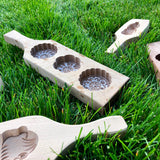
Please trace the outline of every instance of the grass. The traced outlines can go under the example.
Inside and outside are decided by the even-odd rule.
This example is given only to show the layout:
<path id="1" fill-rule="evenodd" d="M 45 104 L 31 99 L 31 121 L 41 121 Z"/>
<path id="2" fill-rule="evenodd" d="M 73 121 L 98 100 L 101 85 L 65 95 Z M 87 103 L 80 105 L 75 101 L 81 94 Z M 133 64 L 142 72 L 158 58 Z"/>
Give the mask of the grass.
<path id="1" fill-rule="evenodd" d="M 96 141 L 91 142 L 91 133 L 82 140 L 77 141 L 74 148 L 66 155 L 61 159 L 108 159 L 117 160 L 121 159 L 134 160 L 151 160 L 160 159 L 160 102 L 160 88 L 156 80 L 152 65 L 149 62 L 146 44 L 160 40 L 160 25 L 159 21 L 160 13 L 160 4 L 158 0 L 143 0 L 139 1 L 135 0 L 130 1 L 126 0 L 85 0 L 81 1 L 77 0 L 21 0 L 17 1 L 11 0 L 0 0 L 0 7 L 0 74 L 5 84 L 5 89 L 0 95 L 0 122 L 31 115 L 43 115 L 56 121 L 68 124 L 77 124 L 86 123 L 106 116 L 117 115 L 122 115 L 128 124 L 128 129 L 127 133 L 123 139 L 115 136 L 109 138 L 99 135 Z M 25 35 L 34 39 L 52 39 L 80 53 L 117 71 L 130 77 L 130 80 L 117 99 L 113 104 L 109 104 L 109 108 L 103 116 L 93 110 L 70 94 L 69 87 L 66 86 L 62 89 L 45 78 L 41 77 L 38 73 L 24 63 L 22 50 L 8 44 L 4 40 L 2 35 L 14 29 Z M 119 27 L 132 18 L 145 19 L 150 19 L 150 29 L 146 36 L 141 38 L 138 42 L 132 44 L 122 52 L 121 51 L 119 56 L 106 54 L 105 51 L 111 45 L 114 40 L 114 34 Z"/>

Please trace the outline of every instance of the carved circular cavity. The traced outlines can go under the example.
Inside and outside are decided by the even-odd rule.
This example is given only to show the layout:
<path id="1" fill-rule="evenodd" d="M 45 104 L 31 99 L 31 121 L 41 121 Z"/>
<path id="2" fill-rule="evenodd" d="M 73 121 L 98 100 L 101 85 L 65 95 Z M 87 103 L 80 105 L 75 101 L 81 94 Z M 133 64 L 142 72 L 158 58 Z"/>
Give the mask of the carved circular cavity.
<path id="1" fill-rule="evenodd" d="M 89 69 L 83 72 L 82 73 L 80 76 L 79 80 L 81 85 L 85 88 L 91 91 L 94 90 L 94 91 L 101 90 L 102 90 L 106 88 L 110 85 L 111 79 L 109 75 L 106 71 L 99 69 L 95 69 L 91 68 L 93 69 Z"/>
<path id="2" fill-rule="evenodd" d="M 121 32 L 122 34 L 129 35 L 133 34 L 134 31 L 135 33 L 137 29 L 140 25 L 139 22 L 134 22 L 136 23 L 131 24 L 125 29 Z"/>
<path id="3" fill-rule="evenodd" d="M 8 130 L 4 132 L 0 135 L 1 142 L 0 151 L 1 149 L 0 155 L 1 159 L 6 159 L 6 157 L 10 160 L 14 159 L 21 160 L 22 160 L 29 156 L 28 155 L 32 154 L 31 152 L 35 149 L 38 143 L 38 136 L 35 132 L 28 130 L 26 126 L 22 126 L 17 129 Z"/>
<path id="4" fill-rule="evenodd" d="M 67 56 L 62 56 L 57 58 L 55 63 L 54 64 L 54 68 L 60 71 L 65 73 L 78 70 L 80 67 L 80 59 L 72 55 L 65 55 Z"/>
<path id="5" fill-rule="evenodd" d="M 34 46 L 31 50 L 31 54 L 34 58 L 35 57 L 39 59 L 42 59 L 49 58 L 53 56 L 57 53 L 57 47 L 55 45 L 51 44 L 47 43 L 49 44 L 45 43 L 42 43 L 44 44 L 40 44 L 36 46 Z"/>
<path id="6" fill-rule="evenodd" d="M 159 54 L 154 57 L 159 61 L 160 61 L 160 54 Z"/>

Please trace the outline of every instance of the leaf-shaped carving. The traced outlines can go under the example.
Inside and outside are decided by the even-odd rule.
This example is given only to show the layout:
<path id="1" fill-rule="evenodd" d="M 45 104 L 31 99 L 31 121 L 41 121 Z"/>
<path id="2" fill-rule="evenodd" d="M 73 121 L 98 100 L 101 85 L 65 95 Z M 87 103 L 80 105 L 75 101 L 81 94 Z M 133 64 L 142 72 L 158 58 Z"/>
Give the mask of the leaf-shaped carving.
<path id="1" fill-rule="evenodd" d="M 38 142 L 38 138 L 37 134 L 31 131 L 28 131 L 27 127 L 24 126 L 20 127 L 21 128 L 6 131 L 0 135 L 0 141 L 1 139 L 0 147 L 1 151 L 0 152 L 0 160 L 22 160 L 26 158 L 36 147 Z"/>
<path id="2" fill-rule="evenodd" d="M 129 25 L 126 29 L 122 31 L 122 34 L 129 35 L 131 35 L 134 31 L 135 33 L 137 29 L 140 25 L 139 22 L 135 22 L 135 23 Z"/>

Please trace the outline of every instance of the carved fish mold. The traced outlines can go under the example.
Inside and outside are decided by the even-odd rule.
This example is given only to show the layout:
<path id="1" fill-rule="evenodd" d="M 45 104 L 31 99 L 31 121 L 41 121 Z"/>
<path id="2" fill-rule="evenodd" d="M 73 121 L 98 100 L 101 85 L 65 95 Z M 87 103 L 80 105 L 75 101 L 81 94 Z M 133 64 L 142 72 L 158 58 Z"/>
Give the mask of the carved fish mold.
<path id="1" fill-rule="evenodd" d="M 69 125 L 57 122 L 42 116 L 27 116 L 29 117 L 24 117 L 0 123 L 0 151 L 1 149 L 0 156 L 0 160 L 46 160 L 48 159 L 53 160 L 58 159 L 59 155 L 65 155 L 75 144 L 79 136 L 80 139 L 86 137 L 88 133 L 92 133 L 93 140 L 96 140 L 97 134 L 108 136 L 114 136 L 112 135 L 123 137 L 127 131 L 127 124 L 124 119 L 120 116 L 113 116 L 102 118 L 92 122 L 84 124 L 74 125 Z M 28 132 L 27 128 L 30 130 Z"/>
<path id="2" fill-rule="evenodd" d="M 37 134 L 33 132 L 28 130 L 26 126 L 22 126 L 17 129 L 8 130 L 0 134 L 0 160 L 22 160 L 28 157 L 31 152 L 35 149 L 38 143 L 38 138 Z"/>

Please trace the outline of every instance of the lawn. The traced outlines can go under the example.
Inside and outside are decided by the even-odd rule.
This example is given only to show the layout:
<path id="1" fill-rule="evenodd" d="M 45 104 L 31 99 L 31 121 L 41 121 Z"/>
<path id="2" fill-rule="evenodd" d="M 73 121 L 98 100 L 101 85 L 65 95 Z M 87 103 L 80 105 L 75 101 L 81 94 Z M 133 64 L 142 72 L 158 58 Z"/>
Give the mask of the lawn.
<path id="1" fill-rule="evenodd" d="M 77 159 L 81 160 L 94 159 L 94 160 L 105 159 L 150 160 L 160 159 L 160 88 L 155 76 L 152 64 L 148 60 L 147 44 L 160 40 L 160 2 L 157 0 L 143 0 L 139 1 L 135 0 L 81 0 L 21 0 L 0 0 L 0 74 L 5 84 L 5 89 L 0 95 L 0 122 L 31 115 L 42 115 L 59 122 L 70 124 L 80 124 L 85 123 L 108 116 L 115 115 L 119 115 L 123 116 L 128 125 L 128 130 L 124 138 L 112 137 L 98 136 L 96 141 L 91 142 L 91 134 L 84 139 L 77 142 L 72 150 L 61 159 Z M 86 105 L 70 94 L 69 87 L 59 88 L 57 84 L 53 84 L 49 79 L 43 77 L 30 67 L 26 65 L 23 59 L 23 51 L 14 46 L 7 44 L 4 40 L 3 35 L 13 29 L 28 37 L 41 40 L 52 39 L 92 59 L 131 78 L 115 101 L 109 104 L 104 115 L 98 113 Z M 131 43 L 131 45 L 123 51 L 120 51 L 118 57 L 114 54 L 108 54 L 104 52 L 114 41 L 114 33 L 125 23 L 133 18 L 150 20 L 150 27 L 148 33 L 135 43 Z"/>

